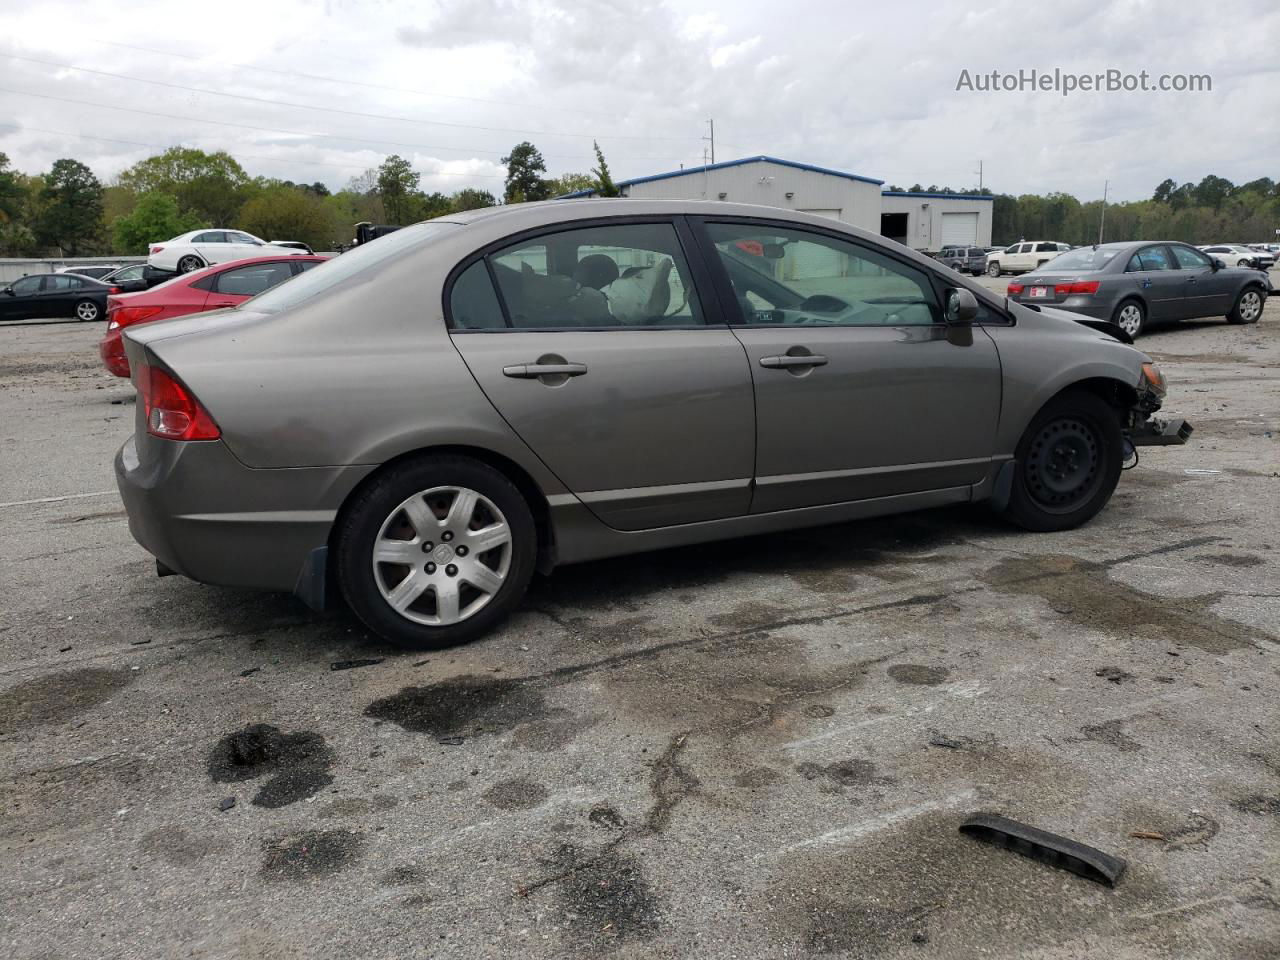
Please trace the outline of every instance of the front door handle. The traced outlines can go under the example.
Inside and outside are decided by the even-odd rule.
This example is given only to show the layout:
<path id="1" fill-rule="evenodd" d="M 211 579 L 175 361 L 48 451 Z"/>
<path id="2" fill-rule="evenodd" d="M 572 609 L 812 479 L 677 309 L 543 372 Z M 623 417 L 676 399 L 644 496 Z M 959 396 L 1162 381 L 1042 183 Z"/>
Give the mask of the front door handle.
<path id="1" fill-rule="evenodd" d="M 758 361 L 763 368 L 780 369 L 800 367 L 814 367 L 824 365 L 829 362 L 827 356 L 817 355 L 782 355 L 761 357 Z"/>
<path id="2" fill-rule="evenodd" d="M 533 379 L 558 376 L 571 377 L 585 375 L 588 371 L 586 364 L 571 362 L 561 363 L 535 363 L 503 366 L 503 376 L 520 379 Z"/>

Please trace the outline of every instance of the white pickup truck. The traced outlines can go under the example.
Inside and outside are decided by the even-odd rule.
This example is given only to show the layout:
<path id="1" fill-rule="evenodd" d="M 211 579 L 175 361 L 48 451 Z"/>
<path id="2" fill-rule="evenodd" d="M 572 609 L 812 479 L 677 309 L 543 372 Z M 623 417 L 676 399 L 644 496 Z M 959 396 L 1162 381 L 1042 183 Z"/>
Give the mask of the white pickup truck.
<path id="1" fill-rule="evenodd" d="M 990 277 L 998 277 L 1005 273 L 1024 273 L 1035 269 L 1062 253 L 1071 249 L 1069 244 L 1051 241 L 1021 241 L 1011 245 L 1004 250 L 987 254 L 986 271 Z"/>

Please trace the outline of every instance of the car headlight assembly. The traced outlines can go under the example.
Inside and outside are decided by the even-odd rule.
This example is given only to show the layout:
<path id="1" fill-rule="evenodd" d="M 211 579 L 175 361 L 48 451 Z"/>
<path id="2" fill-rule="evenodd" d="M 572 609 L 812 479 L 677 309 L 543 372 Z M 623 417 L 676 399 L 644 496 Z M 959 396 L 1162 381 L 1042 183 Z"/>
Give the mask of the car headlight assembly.
<path id="1" fill-rule="evenodd" d="M 1139 387 L 1144 387 L 1162 398 L 1167 394 L 1167 385 L 1163 374 L 1155 363 L 1147 362 L 1142 365 L 1142 376 Z"/>

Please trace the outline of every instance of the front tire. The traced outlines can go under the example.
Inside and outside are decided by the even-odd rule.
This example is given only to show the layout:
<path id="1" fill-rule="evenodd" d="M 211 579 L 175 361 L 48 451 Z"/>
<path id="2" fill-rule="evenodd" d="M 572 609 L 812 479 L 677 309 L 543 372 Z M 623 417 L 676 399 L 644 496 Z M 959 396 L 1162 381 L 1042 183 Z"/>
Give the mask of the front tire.
<path id="1" fill-rule="evenodd" d="M 98 320 L 101 314 L 101 309 L 95 301 L 86 299 L 80 301 L 75 305 L 74 310 L 77 320 L 84 322 L 92 322 Z"/>
<path id="2" fill-rule="evenodd" d="M 186 274 L 203 268 L 206 265 L 200 257 L 193 255 L 186 255 L 179 259 L 177 266 L 177 270 L 179 274 Z"/>
<path id="3" fill-rule="evenodd" d="M 494 467 L 466 457 L 438 454 L 404 462 L 385 471 L 345 509 L 335 539 L 339 585 L 351 608 L 370 629 L 392 643 L 411 649 L 435 649 L 464 643 L 483 635 L 507 616 L 523 598 L 535 565 L 538 538 L 530 507 L 516 487 Z"/>
<path id="4" fill-rule="evenodd" d="M 987 275 L 993 278 L 998 278 L 1001 274 L 1001 270 L 999 264 L 995 262 L 988 264 L 986 269 Z"/>
<path id="5" fill-rule="evenodd" d="M 1256 287 L 1247 287 L 1239 294 L 1231 311 L 1227 316 L 1228 321 L 1233 324 L 1250 324 L 1257 323 L 1261 316 L 1265 302 L 1265 295 Z"/>
<path id="6" fill-rule="evenodd" d="M 1121 301 L 1112 315 L 1112 323 L 1120 327 L 1132 339 L 1136 339 L 1145 326 L 1146 312 L 1140 301 L 1133 299 Z"/>
<path id="7" fill-rule="evenodd" d="M 1012 490 L 1004 515 L 1027 530 L 1046 532 L 1072 529 L 1089 521 L 1107 504 L 1119 480 L 1123 461 L 1123 436 L 1118 413 L 1097 395 L 1085 389 L 1069 389 L 1051 400 L 1034 418 L 1017 446 Z"/>

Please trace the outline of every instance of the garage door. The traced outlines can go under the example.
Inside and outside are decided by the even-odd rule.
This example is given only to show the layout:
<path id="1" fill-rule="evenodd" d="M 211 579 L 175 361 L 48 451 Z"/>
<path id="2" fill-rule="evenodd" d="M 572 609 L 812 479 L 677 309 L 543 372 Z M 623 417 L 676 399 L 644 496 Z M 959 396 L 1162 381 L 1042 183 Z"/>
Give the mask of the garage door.
<path id="1" fill-rule="evenodd" d="M 978 212 L 970 213 L 943 213 L 941 217 L 941 246 L 960 245 L 976 245 L 977 240 Z"/>

